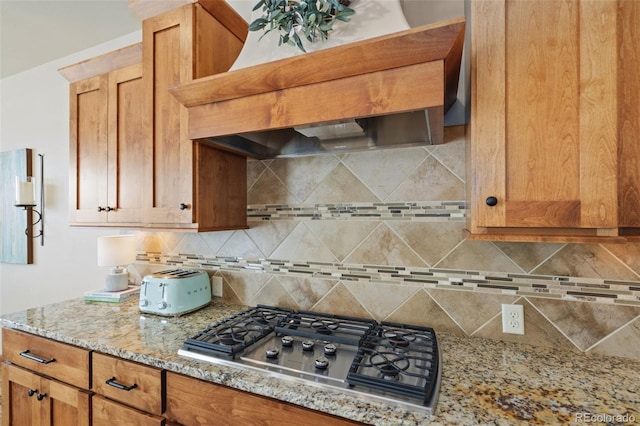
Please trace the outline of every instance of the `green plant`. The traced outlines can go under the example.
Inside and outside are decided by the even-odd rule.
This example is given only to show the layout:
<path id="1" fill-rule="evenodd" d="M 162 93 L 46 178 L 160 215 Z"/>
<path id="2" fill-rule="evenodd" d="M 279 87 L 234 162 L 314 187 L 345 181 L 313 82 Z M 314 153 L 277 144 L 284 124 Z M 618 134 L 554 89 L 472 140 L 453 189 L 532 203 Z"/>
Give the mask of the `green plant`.
<path id="1" fill-rule="evenodd" d="M 285 44 L 294 45 L 306 53 L 306 51 L 302 43 L 301 35 L 311 43 L 319 37 L 323 40 L 328 39 L 328 33 L 332 30 L 335 20 L 350 22 L 350 16 L 356 12 L 348 6 L 352 0 L 260 0 L 253 9 L 255 11 L 262 7 L 263 15 L 252 22 L 249 27 L 250 31 L 264 30 L 265 32 L 260 39 L 273 30 L 277 30 L 280 34 L 279 45 Z"/>

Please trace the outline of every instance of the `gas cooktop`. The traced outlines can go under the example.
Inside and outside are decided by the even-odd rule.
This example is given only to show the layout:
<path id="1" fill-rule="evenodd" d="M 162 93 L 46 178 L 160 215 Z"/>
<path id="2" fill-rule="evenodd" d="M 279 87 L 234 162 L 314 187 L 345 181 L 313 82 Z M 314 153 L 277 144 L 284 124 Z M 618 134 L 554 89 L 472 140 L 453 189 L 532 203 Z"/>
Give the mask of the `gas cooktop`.
<path id="1" fill-rule="evenodd" d="M 186 340 L 178 353 L 188 357 L 221 364 L 268 372 L 284 380 L 304 381 L 315 386 L 335 387 L 347 392 L 382 400 L 395 405 L 434 413 L 440 385 L 441 359 L 435 331 L 427 327 L 371 320 L 306 311 L 298 311 L 262 305 L 258 305 L 214 324 Z"/>

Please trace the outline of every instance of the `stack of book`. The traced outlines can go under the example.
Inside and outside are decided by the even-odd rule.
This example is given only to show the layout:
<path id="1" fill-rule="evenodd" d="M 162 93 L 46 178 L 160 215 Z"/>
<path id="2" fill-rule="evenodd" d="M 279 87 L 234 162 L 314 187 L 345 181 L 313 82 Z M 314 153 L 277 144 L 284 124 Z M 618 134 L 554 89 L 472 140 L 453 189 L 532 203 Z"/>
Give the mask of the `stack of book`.
<path id="1" fill-rule="evenodd" d="M 121 291 L 113 291 L 97 290 L 89 291 L 84 294 L 84 300 L 87 301 L 110 302 L 116 303 L 125 301 L 138 296 L 140 291 L 140 287 L 131 285 L 125 289 Z"/>

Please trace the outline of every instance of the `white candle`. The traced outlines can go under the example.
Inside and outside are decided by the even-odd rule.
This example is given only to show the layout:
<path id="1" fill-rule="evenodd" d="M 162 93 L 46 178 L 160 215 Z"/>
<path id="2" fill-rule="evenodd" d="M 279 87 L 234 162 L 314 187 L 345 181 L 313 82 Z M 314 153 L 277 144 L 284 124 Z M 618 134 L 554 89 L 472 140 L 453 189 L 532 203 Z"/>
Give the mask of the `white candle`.
<path id="1" fill-rule="evenodd" d="M 30 177 L 27 177 L 26 180 L 22 180 L 20 177 L 16 176 L 16 205 L 35 205 L 35 196 L 34 185 Z"/>

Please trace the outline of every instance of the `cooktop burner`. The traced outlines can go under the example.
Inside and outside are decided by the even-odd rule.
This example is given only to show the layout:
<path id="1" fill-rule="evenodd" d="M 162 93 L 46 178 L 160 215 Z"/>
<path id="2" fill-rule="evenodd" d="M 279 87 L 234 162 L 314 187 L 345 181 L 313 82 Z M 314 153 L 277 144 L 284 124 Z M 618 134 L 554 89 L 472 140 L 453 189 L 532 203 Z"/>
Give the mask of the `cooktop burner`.
<path id="1" fill-rule="evenodd" d="M 304 337 L 314 337 L 333 342 L 353 345 L 357 346 L 366 334 L 377 323 L 373 320 L 368 320 L 350 317 L 311 312 L 298 312 L 292 314 L 286 321 L 275 327 L 275 331 L 283 335 L 294 335 Z"/>
<path id="2" fill-rule="evenodd" d="M 435 333 L 431 328 L 343 316 L 258 305 L 241 312 L 211 326 L 186 340 L 179 354 L 207 361 L 265 371 L 286 379 L 304 381 L 315 386 L 331 386 L 360 395 L 364 394 L 411 407 L 432 410 L 437 400 L 440 378 L 440 356 Z"/>
<path id="3" fill-rule="evenodd" d="M 289 317 L 293 312 L 292 310 L 262 306 L 258 306 L 239 313 L 202 331 L 185 341 L 184 348 L 188 350 L 195 350 L 216 355 L 224 355 L 233 356 L 272 332 L 277 324 Z"/>
<path id="4" fill-rule="evenodd" d="M 435 332 L 431 328 L 384 322 L 370 333 L 360 347 L 348 374 L 346 379 L 347 383 L 356 386 L 363 386 L 396 392 L 410 397 L 425 398 L 431 395 L 439 368 L 438 348 Z"/>

